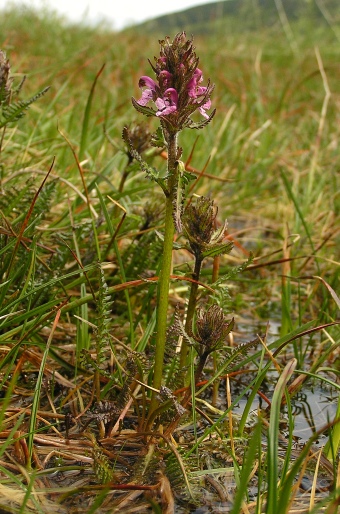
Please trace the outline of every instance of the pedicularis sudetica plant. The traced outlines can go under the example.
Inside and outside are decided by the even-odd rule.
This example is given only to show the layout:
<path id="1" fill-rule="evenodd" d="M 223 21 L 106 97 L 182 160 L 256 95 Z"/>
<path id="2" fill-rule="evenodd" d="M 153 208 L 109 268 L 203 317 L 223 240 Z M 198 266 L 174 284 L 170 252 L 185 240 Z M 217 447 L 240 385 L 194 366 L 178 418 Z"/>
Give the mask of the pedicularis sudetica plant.
<path id="1" fill-rule="evenodd" d="M 17 121 L 24 116 L 25 112 L 32 103 L 34 102 L 50 88 L 47 87 L 29 99 L 24 101 L 20 100 L 15 101 L 16 98 L 21 90 L 24 81 L 23 79 L 17 88 L 13 88 L 13 80 L 10 74 L 10 63 L 6 56 L 6 53 L 0 50 L 0 128 Z"/>
<path id="2" fill-rule="evenodd" d="M 182 151 L 178 144 L 178 133 L 186 128 L 200 129 L 206 126 L 214 116 L 215 110 L 208 114 L 211 107 L 211 102 L 210 98 L 214 87 L 209 81 L 206 86 L 201 85 L 203 81 L 203 75 L 201 70 L 198 66 L 199 60 L 195 53 L 192 39 L 187 39 L 186 34 L 183 32 L 176 35 L 172 43 L 168 37 L 160 41 L 160 56 L 154 58 L 154 64 L 149 61 L 155 75 L 155 79 L 148 76 L 142 76 L 139 81 L 139 87 L 143 90 L 140 100 L 132 99 L 133 105 L 137 111 L 147 116 L 156 116 L 160 122 L 160 128 L 157 133 L 157 145 L 166 147 L 168 155 L 166 176 L 162 177 L 155 169 L 148 166 L 141 158 L 137 151 L 131 148 L 132 155 L 138 160 L 150 179 L 155 180 L 161 187 L 166 197 L 165 230 L 161 270 L 159 275 L 157 305 L 157 329 L 153 384 L 154 388 L 159 389 L 162 381 L 163 363 L 165 347 L 167 322 L 168 300 L 174 233 L 182 231 L 182 215 L 186 183 L 194 177 L 185 171 L 184 165 L 180 160 Z M 197 111 L 204 118 L 196 122 L 190 117 Z M 157 403 L 157 398 L 154 394 L 150 408 L 151 412 Z M 130 144 L 128 129 L 124 129 L 123 137 Z"/>

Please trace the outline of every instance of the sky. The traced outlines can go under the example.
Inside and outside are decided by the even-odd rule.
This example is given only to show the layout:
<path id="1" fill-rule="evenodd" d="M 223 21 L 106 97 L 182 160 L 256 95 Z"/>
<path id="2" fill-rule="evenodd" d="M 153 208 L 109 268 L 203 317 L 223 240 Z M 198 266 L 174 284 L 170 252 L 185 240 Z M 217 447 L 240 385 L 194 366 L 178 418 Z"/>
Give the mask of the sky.
<path id="1" fill-rule="evenodd" d="M 83 19 L 90 22 L 97 22 L 104 18 L 108 22 L 112 24 L 113 28 L 118 30 L 130 24 L 143 21 L 161 15 L 183 10 L 187 8 L 208 3 L 216 0 L 173 0 L 166 2 L 159 0 L 9 0 L 0 0 L 0 9 L 12 5 L 20 5 L 24 4 L 36 7 L 49 7 L 68 17 L 71 21 L 79 21 Z"/>

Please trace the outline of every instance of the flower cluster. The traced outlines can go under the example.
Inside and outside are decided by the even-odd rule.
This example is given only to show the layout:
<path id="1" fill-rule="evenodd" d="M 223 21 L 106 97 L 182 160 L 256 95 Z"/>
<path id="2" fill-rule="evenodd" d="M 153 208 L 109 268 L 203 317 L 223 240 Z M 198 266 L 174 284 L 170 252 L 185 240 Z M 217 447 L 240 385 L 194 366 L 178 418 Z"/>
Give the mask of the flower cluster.
<path id="1" fill-rule="evenodd" d="M 196 334 L 194 337 L 197 342 L 205 347 L 205 352 L 210 353 L 222 347 L 226 344 L 226 339 L 228 335 L 232 330 L 234 326 L 234 317 L 230 320 L 226 318 L 221 308 L 217 304 L 213 304 L 208 310 L 199 309 L 197 313 L 196 326 Z"/>
<path id="2" fill-rule="evenodd" d="M 176 35 L 171 43 L 168 38 L 160 42 L 160 56 L 155 59 L 155 64 L 150 63 L 156 76 L 156 81 L 148 76 L 142 76 L 139 81 L 139 86 L 142 90 L 142 96 L 138 101 L 132 99 L 134 107 L 145 115 L 159 117 L 164 125 L 173 130 L 178 131 L 185 127 L 200 128 L 206 125 L 213 117 L 215 110 L 209 115 L 206 111 L 212 107 L 210 97 L 214 86 L 208 81 L 207 86 L 202 86 L 203 78 L 202 70 L 198 68 L 198 62 L 191 39 L 186 39 L 186 34 L 183 32 Z M 189 116 L 197 110 L 206 119 L 200 123 L 193 123 Z M 146 106 L 152 101 L 157 109 Z"/>
<path id="3" fill-rule="evenodd" d="M 183 220 L 183 227 L 189 242 L 191 252 L 195 255 L 196 259 L 202 259 L 208 256 L 213 256 L 227 253 L 231 250 L 233 246 L 231 242 L 223 242 L 227 228 L 227 220 L 217 229 L 215 229 L 215 222 L 217 214 L 217 208 L 212 200 L 204 196 L 200 196 L 195 202 L 191 202 L 184 213 Z"/>

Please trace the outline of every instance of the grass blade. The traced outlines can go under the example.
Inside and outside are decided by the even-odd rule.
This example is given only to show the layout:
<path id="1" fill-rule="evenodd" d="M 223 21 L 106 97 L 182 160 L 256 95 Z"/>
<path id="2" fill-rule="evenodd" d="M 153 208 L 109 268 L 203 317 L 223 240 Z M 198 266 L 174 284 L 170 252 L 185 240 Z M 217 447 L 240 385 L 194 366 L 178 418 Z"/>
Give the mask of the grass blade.
<path id="1" fill-rule="evenodd" d="M 297 359 L 292 359 L 285 367 L 278 381 L 274 391 L 271 408 L 269 431 L 268 432 L 268 453 L 267 458 L 268 480 L 267 514 L 276 514 L 286 512 L 281 503 L 279 505 L 278 490 L 278 453 L 279 431 L 279 422 L 281 403 L 282 397 L 287 384 L 295 369 L 297 363 Z M 288 495 L 287 502 L 290 500 Z"/>
<path id="2" fill-rule="evenodd" d="M 238 489 L 233 501 L 233 507 L 229 514 L 239 514 L 241 511 L 241 507 L 243 499 L 247 490 L 247 487 L 249 483 L 249 479 L 261 445 L 261 422 L 259 421 L 256 426 L 253 434 L 248 444 L 248 448 L 242 464 L 242 469 L 240 477 L 240 481 Z"/>

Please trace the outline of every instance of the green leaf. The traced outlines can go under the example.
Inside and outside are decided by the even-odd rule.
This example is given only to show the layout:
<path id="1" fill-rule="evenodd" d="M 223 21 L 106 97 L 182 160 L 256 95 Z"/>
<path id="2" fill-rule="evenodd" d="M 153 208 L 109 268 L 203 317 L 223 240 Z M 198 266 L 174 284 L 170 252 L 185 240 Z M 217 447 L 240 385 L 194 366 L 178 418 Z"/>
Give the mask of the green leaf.
<path id="1" fill-rule="evenodd" d="M 272 401 L 269 427 L 268 432 L 268 451 L 267 455 L 268 477 L 268 493 L 266 510 L 267 514 L 275 514 L 278 512 L 286 512 L 286 510 L 279 506 L 279 499 L 287 502 L 288 504 L 289 496 L 282 498 L 278 498 L 278 470 L 279 466 L 278 461 L 279 433 L 279 421 L 281 402 L 284 391 L 287 384 L 295 369 L 297 363 L 297 359 L 292 359 L 287 364 L 277 382 L 274 392 Z"/>
<path id="2" fill-rule="evenodd" d="M 259 421 L 256 425 L 252 436 L 248 442 L 247 446 L 247 450 L 242 464 L 242 469 L 240 478 L 240 482 L 237 488 L 237 491 L 233 499 L 233 504 L 231 514 L 237 514 L 242 512 L 242 502 L 247 490 L 252 471 L 254 468 L 254 463 L 255 463 L 259 453 L 259 448 L 261 448 L 261 422 Z"/>
<path id="3" fill-rule="evenodd" d="M 81 139 L 79 153 L 79 160 L 81 161 L 83 158 L 87 144 L 89 123 L 90 121 L 92 104 L 96 85 L 99 77 L 101 74 L 105 66 L 105 63 L 96 75 L 90 91 L 85 110 L 83 122 L 81 135 Z"/>

